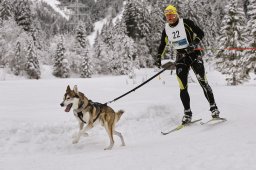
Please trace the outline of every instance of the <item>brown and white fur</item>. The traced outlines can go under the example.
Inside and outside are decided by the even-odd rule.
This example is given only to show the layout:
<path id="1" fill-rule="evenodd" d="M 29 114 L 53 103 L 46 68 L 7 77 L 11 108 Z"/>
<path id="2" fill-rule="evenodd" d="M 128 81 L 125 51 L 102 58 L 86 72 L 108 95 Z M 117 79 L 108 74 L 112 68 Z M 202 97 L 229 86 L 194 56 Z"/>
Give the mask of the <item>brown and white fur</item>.
<path id="1" fill-rule="evenodd" d="M 125 143 L 123 137 L 121 133 L 115 130 L 115 126 L 118 121 L 124 112 L 123 110 L 116 112 L 110 107 L 106 105 L 101 105 L 100 112 L 99 109 L 97 114 L 97 109 L 95 106 L 91 105 L 89 100 L 88 99 L 83 93 L 79 92 L 77 86 L 75 85 L 73 89 L 74 90 L 71 90 L 69 85 L 68 84 L 64 97 L 63 102 L 60 104 L 63 108 L 64 106 L 66 107 L 65 112 L 69 112 L 72 107 L 73 111 L 73 112 L 79 123 L 79 132 L 75 136 L 73 141 L 73 145 L 74 144 L 78 143 L 81 136 L 84 135 L 89 135 L 86 133 L 89 129 L 93 128 L 96 123 L 96 122 L 100 122 L 101 125 L 104 126 L 108 134 L 110 140 L 110 144 L 109 145 L 105 150 L 109 150 L 113 148 L 114 142 L 113 135 L 116 135 L 120 137 L 122 144 L 122 146 L 125 146 Z M 84 128 L 84 124 L 79 118 L 77 113 L 82 112 L 82 119 L 87 123 L 85 127 Z M 97 117 L 98 113 L 99 114 L 98 119 Z M 95 122 L 96 117 L 97 119 Z"/>

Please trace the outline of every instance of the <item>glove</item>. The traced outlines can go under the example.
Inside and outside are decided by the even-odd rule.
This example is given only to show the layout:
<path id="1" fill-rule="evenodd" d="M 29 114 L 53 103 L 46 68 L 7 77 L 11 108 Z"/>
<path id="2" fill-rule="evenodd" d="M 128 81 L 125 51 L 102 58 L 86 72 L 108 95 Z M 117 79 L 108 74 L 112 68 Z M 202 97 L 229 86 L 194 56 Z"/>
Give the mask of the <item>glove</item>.
<path id="1" fill-rule="evenodd" d="M 188 54 L 193 53 L 196 47 L 197 47 L 197 43 L 193 42 L 189 44 L 189 46 L 185 49 L 187 53 Z"/>
<path id="2" fill-rule="evenodd" d="M 168 62 L 162 65 L 163 68 L 169 70 L 174 70 L 175 66 L 175 63 L 171 61 Z"/>
<path id="3" fill-rule="evenodd" d="M 157 68 L 161 68 L 161 58 L 157 57 L 156 59 L 155 57 L 155 63 L 154 64 Z"/>

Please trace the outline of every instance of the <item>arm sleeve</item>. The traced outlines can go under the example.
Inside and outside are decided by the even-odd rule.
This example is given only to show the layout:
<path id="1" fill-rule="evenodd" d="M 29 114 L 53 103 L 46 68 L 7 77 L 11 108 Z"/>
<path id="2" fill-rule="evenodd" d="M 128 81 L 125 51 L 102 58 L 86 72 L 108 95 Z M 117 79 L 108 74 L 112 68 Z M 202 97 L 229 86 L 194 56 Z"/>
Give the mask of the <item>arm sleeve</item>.
<path id="1" fill-rule="evenodd" d="M 164 29 L 162 33 L 161 40 L 158 50 L 157 57 L 157 59 L 155 60 L 159 61 L 159 59 L 161 64 L 161 59 L 162 57 L 165 53 L 165 48 L 168 42 L 168 38 L 166 34 L 165 29 Z"/>
<path id="2" fill-rule="evenodd" d="M 184 19 L 184 21 L 190 28 L 192 32 L 196 35 L 193 40 L 193 42 L 197 44 L 202 40 L 204 36 L 204 32 L 192 21 L 188 19 Z"/>

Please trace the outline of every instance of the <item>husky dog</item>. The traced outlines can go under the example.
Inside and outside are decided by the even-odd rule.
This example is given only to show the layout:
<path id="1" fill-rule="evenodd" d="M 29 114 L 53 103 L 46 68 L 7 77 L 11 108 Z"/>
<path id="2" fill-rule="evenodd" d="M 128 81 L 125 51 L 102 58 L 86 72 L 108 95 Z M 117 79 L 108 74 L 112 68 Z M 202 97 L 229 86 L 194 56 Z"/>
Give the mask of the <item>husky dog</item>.
<path id="1" fill-rule="evenodd" d="M 95 103 L 88 99 L 83 93 L 79 92 L 77 86 L 75 85 L 73 89 L 74 90 L 71 90 L 69 85 L 68 84 L 64 97 L 63 101 L 60 105 L 62 106 L 60 107 L 66 107 L 65 112 L 69 112 L 72 107 L 73 111 L 73 112 L 79 123 L 79 131 L 77 135 L 75 135 L 75 137 L 73 141 L 73 144 L 78 143 L 81 136 L 84 135 L 89 135 L 86 133 L 89 129 L 93 128 L 96 123 L 96 122 L 100 122 L 101 125 L 104 126 L 108 134 L 110 141 L 110 145 L 104 150 L 111 150 L 114 144 L 113 134 L 119 136 L 121 140 L 122 144 L 122 146 L 125 146 L 125 143 L 123 137 L 121 133 L 116 131 L 115 128 L 116 123 L 117 123 L 124 112 L 123 110 L 116 112 L 110 107 L 105 104 Z M 84 124 L 86 124 L 85 128 Z"/>

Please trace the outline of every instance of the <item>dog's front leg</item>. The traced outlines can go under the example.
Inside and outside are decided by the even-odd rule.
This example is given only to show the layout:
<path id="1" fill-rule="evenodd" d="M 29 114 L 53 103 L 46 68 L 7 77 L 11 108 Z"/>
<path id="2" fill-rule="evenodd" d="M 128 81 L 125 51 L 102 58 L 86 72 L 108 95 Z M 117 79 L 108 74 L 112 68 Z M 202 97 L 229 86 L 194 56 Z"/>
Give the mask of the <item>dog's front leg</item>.
<path id="1" fill-rule="evenodd" d="M 77 132 L 75 132 L 72 136 L 72 138 L 77 138 L 79 132 L 80 131 L 82 130 L 84 126 L 84 123 L 80 121 L 79 121 L 78 125 L 79 127 L 79 131 Z M 84 133 L 83 136 L 86 137 L 88 136 L 88 133 Z"/>
<path id="2" fill-rule="evenodd" d="M 93 123 L 88 123 L 84 129 L 82 125 L 82 127 L 79 131 L 76 137 L 73 141 L 73 144 L 75 144 L 79 142 L 81 136 L 88 133 L 85 132 L 87 131 L 93 127 Z"/>

